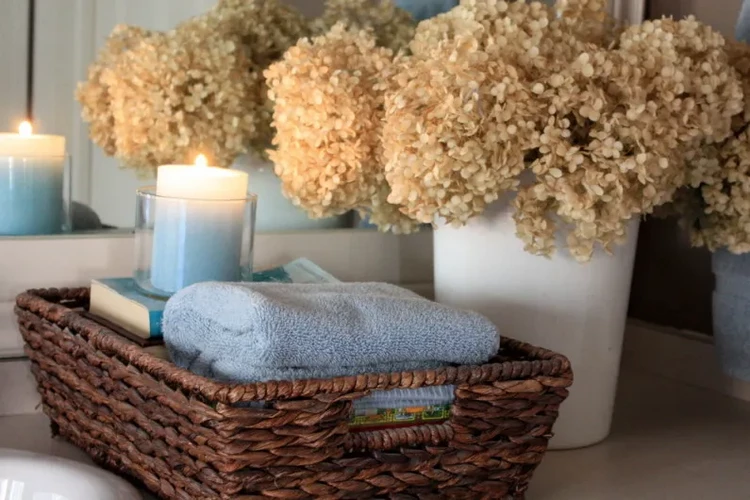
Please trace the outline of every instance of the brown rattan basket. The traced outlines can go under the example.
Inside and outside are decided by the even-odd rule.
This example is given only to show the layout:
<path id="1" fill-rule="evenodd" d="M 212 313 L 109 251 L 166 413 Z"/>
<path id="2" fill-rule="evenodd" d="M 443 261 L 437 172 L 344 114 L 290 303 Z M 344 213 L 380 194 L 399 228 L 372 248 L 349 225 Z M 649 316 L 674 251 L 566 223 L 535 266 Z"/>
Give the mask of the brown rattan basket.
<path id="1" fill-rule="evenodd" d="M 399 373 L 365 375 L 322 380 L 286 381 L 239 385 L 222 384 L 194 375 L 143 351 L 140 347 L 80 314 L 88 302 L 88 288 L 32 290 L 18 296 L 16 312 L 46 414 L 51 418 L 53 430 L 89 453 L 100 464 L 138 481 L 164 499 L 238 498 L 271 498 L 294 499 L 323 498 L 469 498 L 523 498 L 532 474 L 545 453 L 553 424 L 573 378 L 567 358 L 514 340 L 504 340 L 497 356 L 488 364 Z M 456 384 L 454 405 L 448 423 L 350 434 L 348 424 L 352 401 L 377 389 L 410 388 L 445 384 Z M 242 403 L 266 401 L 261 409 Z"/>

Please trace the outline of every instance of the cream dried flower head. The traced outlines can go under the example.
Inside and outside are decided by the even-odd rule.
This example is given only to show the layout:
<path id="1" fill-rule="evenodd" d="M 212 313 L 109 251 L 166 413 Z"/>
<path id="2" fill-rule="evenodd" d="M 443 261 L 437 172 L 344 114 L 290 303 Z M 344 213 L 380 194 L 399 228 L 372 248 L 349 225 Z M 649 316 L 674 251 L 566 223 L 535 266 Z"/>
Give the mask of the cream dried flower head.
<path id="1" fill-rule="evenodd" d="M 300 38 L 333 25 L 342 16 L 351 27 L 372 29 L 385 46 L 402 47 L 411 38 L 413 27 L 409 15 L 388 0 L 376 4 L 368 1 L 332 0 L 328 4 L 323 18 L 312 22 L 279 0 L 220 0 L 210 11 L 180 24 L 176 29 L 163 33 L 122 26 L 115 29 L 95 63 L 90 66 L 88 80 L 80 85 L 76 95 L 83 107 L 82 116 L 91 124 L 90 137 L 110 155 L 115 156 L 127 165 L 148 170 L 161 164 L 182 161 L 196 149 L 203 147 L 215 163 L 226 166 L 238 155 L 249 150 L 264 156 L 274 134 L 271 124 L 272 108 L 263 71 Z"/>
<path id="2" fill-rule="evenodd" d="M 288 48 L 296 43 L 299 38 L 310 33 L 309 23 L 302 14 L 293 8 L 284 4 L 279 0 L 220 0 L 211 11 L 194 19 L 215 24 L 216 29 L 231 35 L 239 36 L 245 51 L 252 63 L 253 69 L 261 71 L 273 62 L 279 59 Z"/>
<path id="3" fill-rule="evenodd" d="M 750 45 L 738 42 L 729 42 L 726 51 L 730 61 L 740 78 L 745 96 L 743 112 L 736 115 L 732 124 L 732 135 L 724 142 L 704 144 L 688 152 L 690 188 L 682 191 L 675 204 L 691 231 L 691 238 L 694 245 L 708 247 L 712 252 L 722 247 L 737 254 L 750 252 Z"/>
<path id="4" fill-rule="evenodd" d="M 262 72 L 273 62 L 279 59 L 287 49 L 296 43 L 298 39 L 309 35 L 311 31 L 308 20 L 298 11 L 276 0 L 219 0 L 218 4 L 209 12 L 189 22 L 209 23 L 215 26 L 214 31 L 225 33 L 228 38 L 239 37 L 245 53 L 250 61 L 250 72 L 248 76 L 253 86 L 250 97 L 254 102 L 255 133 L 249 139 L 249 144 L 254 153 L 264 156 L 265 150 L 271 142 L 274 132 L 271 126 L 272 114 L 272 104 L 268 97 L 268 91 Z"/>
<path id="5" fill-rule="evenodd" d="M 442 44 L 427 58 L 406 58 L 399 63 L 393 81 L 394 89 L 387 94 L 385 122 L 382 135 L 386 177 L 393 191 L 387 200 L 402 207 L 404 213 L 423 223 L 433 223 L 438 216 L 450 222 L 460 224 L 479 214 L 503 192 L 518 186 L 517 178 L 524 168 L 524 152 L 534 140 L 535 131 L 528 126 L 526 116 L 542 109 L 534 109 L 532 94 L 519 80 L 517 70 L 477 50 L 474 37 L 448 44 Z"/>
<path id="6" fill-rule="evenodd" d="M 741 108 L 742 94 L 725 56 L 722 36 L 694 20 L 649 22 L 623 30 L 606 14 L 606 2 L 599 0 L 563 0 L 550 10 L 540 3 L 464 0 L 458 8 L 419 25 L 412 47 L 411 82 L 393 93 L 408 102 L 399 107 L 413 109 L 404 113 L 413 123 L 394 132 L 387 124 L 383 134 L 389 158 L 411 155 L 411 163 L 385 167 L 394 190 L 390 200 L 401 202 L 412 215 L 426 221 L 436 213 L 451 222 L 462 222 L 485 208 L 467 190 L 474 189 L 477 180 L 467 173 L 466 181 L 449 183 L 442 179 L 433 187 L 417 190 L 418 182 L 403 186 L 407 176 L 429 184 L 439 171 L 446 177 L 465 170 L 471 156 L 449 152 L 459 141 L 444 129 L 470 123 L 476 128 L 458 133 L 468 145 L 490 132 L 504 131 L 504 124 L 495 117 L 513 116 L 512 131 L 524 134 L 505 135 L 502 148 L 492 144 L 477 149 L 475 168 L 489 165 L 482 153 L 505 149 L 515 154 L 489 163 L 490 181 L 479 173 L 479 181 L 490 188 L 487 200 L 495 200 L 501 191 L 518 183 L 519 155 L 535 176 L 521 187 L 515 201 L 518 234 L 531 252 L 548 256 L 554 249 L 556 231 L 566 228 L 570 252 L 581 261 L 589 260 L 597 243 L 607 249 L 624 237 L 628 221 L 670 200 L 685 180 L 684 161 L 679 152 L 692 148 L 697 140 L 722 140 L 728 134 L 732 116 Z M 459 108 L 444 105 L 471 90 L 455 68 L 473 59 L 486 59 L 491 67 L 501 62 L 517 76 L 512 83 L 505 79 L 502 87 L 516 90 L 509 99 L 501 93 L 488 107 L 496 111 L 458 119 Z M 433 151 L 448 152 L 444 157 L 430 152 L 426 161 L 415 162 L 418 140 L 405 138 L 401 147 L 388 147 L 389 137 L 421 122 L 420 109 L 429 109 L 439 128 L 421 139 L 426 146 L 437 139 Z M 482 74 L 490 84 L 478 85 L 475 93 L 484 103 L 495 77 L 492 69 L 482 68 L 468 81 L 479 81 Z M 443 165 L 427 176 L 423 164 L 432 166 L 436 155 Z M 404 97 L 408 88 L 426 88 Z M 432 67 L 418 76 L 415 68 Z M 457 84 L 448 90 L 441 80 Z M 454 206 L 464 213 L 458 218 Z"/>
<path id="7" fill-rule="evenodd" d="M 313 218 L 336 215 L 355 209 L 372 210 L 378 220 L 387 219 L 398 227 L 403 228 L 402 220 L 389 217 L 394 214 L 383 201 L 386 186 L 381 164 L 380 130 L 382 123 L 384 93 L 382 77 L 391 65 L 392 53 L 389 49 L 376 47 L 375 37 L 369 32 L 347 29 L 344 24 L 337 24 L 324 36 L 301 40 L 285 54 L 284 58 L 270 67 L 265 74 L 275 106 L 273 126 L 278 130 L 274 142 L 277 147 L 270 155 L 285 192 L 295 204 L 305 209 Z"/>
<path id="8" fill-rule="evenodd" d="M 104 78 L 110 97 L 110 111 L 112 116 L 115 156 L 128 165 L 141 168 L 192 160 L 199 151 L 207 154 L 215 165 L 228 166 L 236 156 L 246 150 L 246 139 L 255 132 L 255 102 L 251 99 L 252 83 L 247 77 L 249 65 L 238 40 L 194 24 L 185 28 L 147 37 L 119 56 Z"/>
<path id="9" fill-rule="evenodd" d="M 567 243 L 573 255 L 581 261 L 589 260 L 596 243 L 608 249 L 623 238 L 629 220 L 671 200 L 676 190 L 686 182 L 684 152 L 693 148 L 697 140 L 716 141 L 724 139 L 730 132 L 731 117 L 742 108 L 742 95 L 738 82 L 726 59 L 721 36 L 692 19 L 682 21 L 660 20 L 633 27 L 622 33 L 617 46 L 583 53 L 564 71 L 553 77 L 560 85 L 541 94 L 550 94 L 550 117 L 544 127 L 537 158 L 531 165 L 537 181 L 518 192 L 516 216 L 519 233 L 531 251 L 548 254 L 554 243 L 557 220 L 573 225 Z M 551 216 L 539 221 L 544 206 Z"/>
<path id="10" fill-rule="evenodd" d="M 91 137 L 106 153 L 117 157 L 126 165 L 147 169 L 166 163 L 181 162 L 201 151 L 211 155 L 212 162 L 224 166 L 231 164 L 234 158 L 251 148 L 263 152 L 271 140 L 271 109 L 262 72 L 269 63 L 277 58 L 301 36 L 308 33 L 307 21 L 297 12 L 275 0 L 221 0 L 211 11 L 184 22 L 172 31 L 161 33 L 125 27 L 115 29 L 98 59 L 90 68 L 88 81 L 80 85 L 77 95 L 83 106 L 83 118 L 91 123 Z"/>
<path id="11" fill-rule="evenodd" d="M 391 191 L 387 199 L 403 215 L 427 224 L 439 218 L 458 225 L 479 214 L 505 191 L 518 189 L 514 203 L 517 232 L 529 252 L 549 256 L 555 249 L 555 233 L 566 230 L 568 250 L 580 261 L 589 260 L 597 244 L 607 250 L 623 239 L 629 221 L 671 200 L 677 189 L 689 180 L 685 161 L 700 144 L 720 143 L 731 134 L 732 117 L 743 111 L 743 93 L 735 71 L 729 64 L 721 35 L 693 19 L 652 21 L 622 29 L 606 13 L 604 0 L 560 0 L 553 9 L 539 2 L 508 2 L 500 0 L 466 0 L 449 12 L 419 24 L 408 54 L 401 54 L 385 73 L 368 75 L 368 84 L 360 94 L 342 80 L 318 76 L 314 65 L 296 49 L 274 76 L 277 81 L 330 95 L 368 95 L 355 101 L 342 98 L 336 112 L 355 118 L 348 126 L 358 133 L 332 135 L 328 125 L 305 138 L 307 150 L 285 155 L 294 159 L 296 172 L 286 179 L 288 194 L 301 202 L 324 206 L 327 213 L 351 205 L 351 199 L 365 200 L 359 191 L 380 180 L 381 168 Z M 295 127 L 277 137 L 280 151 L 294 151 L 300 135 L 315 129 L 316 101 L 276 99 L 276 118 L 309 120 L 298 134 Z M 368 168 L 341 168 L 353 175 L 346 180 L 359 186 L 325 184 L 323 192 L 313 181 L 295 179 L 309 168 L 318 173 L 324 165 L 345 163 L 358 166 L 361 157 L 369 157 Z M 337 36 L 337 52 L 362 55 L 361 45 Z M 337 71 L 357 71 L 363 62 L 338 57 Z M 382 157 L 349 153 L 362 150 L 376 151 L 382 142 Z M 382 101 L 385 113 L 375 111 Z"/>
<path id="12" fill-rule="evenodd" d="M 319 35 L 324 34 L 337 23 L 342 22 L 348 27 L 354 29 L 370 29 L 374 34 L 378 45 L 397 51 L 407 46 L 414 34 L 414 22 L 408 12 L 396 6 L 392 0 L 326 0 L 323 15 L 312 22 L 312 27 L 315 33 Z"/>
<path id="13" fill-rule="evenodd" d="M 743 99 L 736 79 L 727 64 L 721 35 L 694 20 L 649 22 L 621 31 L 606 14 L 604 2 L 596 0 L 563 1 L 550 11 L 540 4 L 464 1 L 460 7 L 432 21 L 421 23 L 411 47 L 414 54 L 424 60 L 448 60 L 436 54 L 437 47 L 448 42 L 459 48 L 467 37 L 476 41 L 476 48 L 494 62 L 498 58 L 517 71 L 520 85 L 534 101 L 515 110 L 515 118 L 528 124 L 532 134 L 519 142 L 506 142 L 512 152 L 522 152 L 536 179 L 522 186 L 515 201 L 518 233 L 530 252 L 548 255 L 554 250 L 555 236 L 561 225 L 569 229 L 568 246 L 573 256 L 584 261 L 590 258 L 596 243 L 608 248 L 623 238 L 628 221 L 670 200 L 678 187 L 685 183 L 685 168 L 678 151 L 689 148 L 697 138 L 720 140 L 727 136 L 732 115 L 737 113 Z M 420 206 L 438 205 L 444 213 L 452 205 L 448 200 L 413 196 Z M 460 162 L 450 155 L 442 171 L 461 170 Z M 492 130 L 497 126 L 483 118 L 482 122 Z M 524 103 L 516 97 L 510 100 L 517 105 Z M 452 60 L 440 66 L 448 70 Z M 492 179 L 507 182 L 506 176 Z"/>
<path id="14" fill-rule="evenodd" d="M 151 32 L 139 28 L 118 24 L 108 38 L 105 45 L 100 52 L 98 62 L 88 68 L 87 81 L 79 85 L 76 93 L 77 99 L 82 103 L 82 118 L 89 123 L 89 131 L 91 139 L 102 148 L 107 155 L 116 155 L 116 139 L 114 133 L 114 119 L 111 108 L 112 100 L 107 82 L 112 80 L 112 72 L 118 58 L 146 38 L 152 36 Z"/>

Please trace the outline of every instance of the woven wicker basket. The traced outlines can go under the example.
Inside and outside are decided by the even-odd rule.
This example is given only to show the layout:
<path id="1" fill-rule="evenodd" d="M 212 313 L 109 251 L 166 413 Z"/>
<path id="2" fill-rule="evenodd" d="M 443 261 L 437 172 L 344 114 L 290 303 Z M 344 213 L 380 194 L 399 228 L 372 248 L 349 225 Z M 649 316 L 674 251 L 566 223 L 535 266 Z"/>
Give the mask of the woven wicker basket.
<path id="1" fill-rule="evenodd" d="M 144 352 L 141 348 L 79 313 L 88 303 L 88 289 L 31 290 L 17 297 L 16 313 L 46 414 L 51 418 L 53 430 L 88 452 L 98 463 L 135 479 L 165 499 L 238 498 L 306 499 L 311 498 L 523 498 L 533 472 L 545 453 L 553 424 L 573 378 L 568 360 L 563 356 L 508 339 L 490 364 L 388 374 L 377 374 L 321 380 L 229 385 L 199 377 Z M 408 388 L 455 383 L 455 400 L 448 423 L 350 434 L 348 424 L 352 401 L 376 389 Z M 266 401 L 265 408 L 250 408 L 240 403 Z"/>

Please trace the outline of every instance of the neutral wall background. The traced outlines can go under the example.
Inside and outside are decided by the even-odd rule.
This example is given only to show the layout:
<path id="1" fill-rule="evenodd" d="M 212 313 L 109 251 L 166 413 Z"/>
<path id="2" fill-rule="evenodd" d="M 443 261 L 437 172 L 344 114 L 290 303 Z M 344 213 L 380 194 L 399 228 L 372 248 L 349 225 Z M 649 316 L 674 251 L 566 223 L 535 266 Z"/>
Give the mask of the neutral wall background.
<path id="1" fill-rule="evenodd" d="M 28 0 L 0 0 L 0 68 L 4 72 L 0 84 L 0 132 L 8 132 L 16 129 L 21 121 L 25 118 L 26 110 L 27 79 L 28 13 Z"/>
<path id="2" fill-rule="evenodd" d="M 678 19 L 690 15 L 694 15 L 700 20 L 712 26 L 720 31 L 726 36 L 733 36 L 735 24 L 742 0 L 650 0 L 649 11 L 649 17 L 673 16 Z"/>

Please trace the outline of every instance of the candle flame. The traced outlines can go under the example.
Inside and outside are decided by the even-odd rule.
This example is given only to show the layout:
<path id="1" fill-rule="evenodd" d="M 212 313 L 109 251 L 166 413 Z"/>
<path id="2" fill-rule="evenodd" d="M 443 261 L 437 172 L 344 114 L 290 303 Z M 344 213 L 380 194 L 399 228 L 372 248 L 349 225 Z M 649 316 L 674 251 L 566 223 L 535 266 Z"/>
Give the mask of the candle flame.
<path id="1" fill-rule="evenodd" d="M 21 136 L 28 137 L 32 135 L 32 126 L 30 122 L 28 121 L 24 121 L 20 124 L 19 129 L 19 133 Z"/>
<path id="2" fill-rule="evenodd" d="M 199 167 L 207 167 L 208 165 L 208 161 L 206 156 L 202 154 L 199 154 L 196 158 L 194 164 Z"/>

